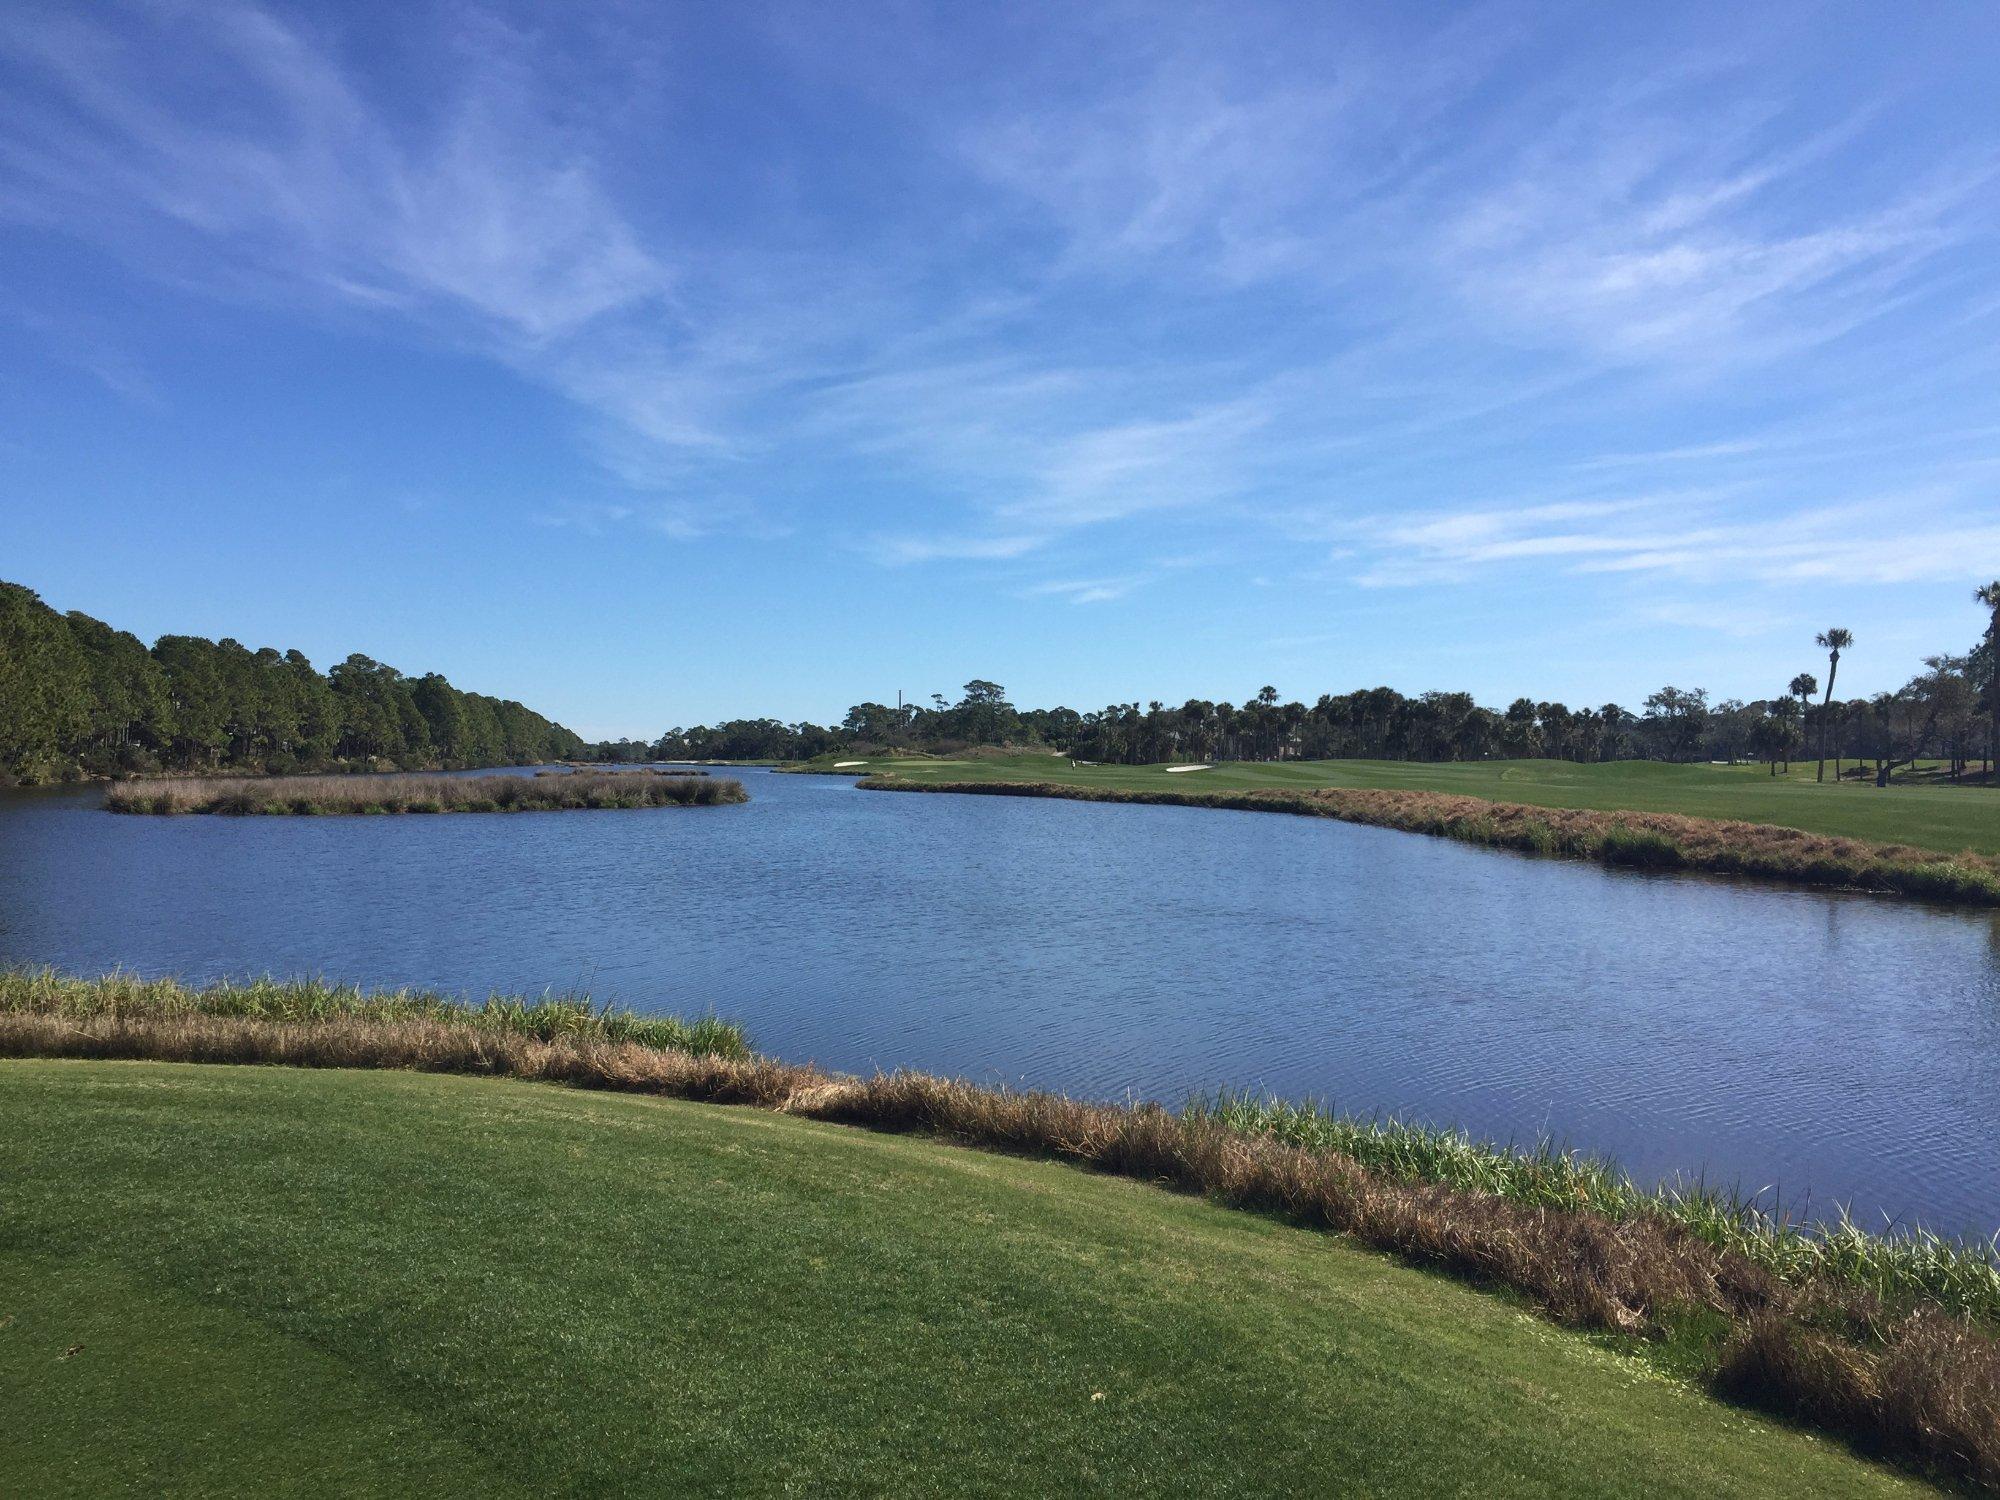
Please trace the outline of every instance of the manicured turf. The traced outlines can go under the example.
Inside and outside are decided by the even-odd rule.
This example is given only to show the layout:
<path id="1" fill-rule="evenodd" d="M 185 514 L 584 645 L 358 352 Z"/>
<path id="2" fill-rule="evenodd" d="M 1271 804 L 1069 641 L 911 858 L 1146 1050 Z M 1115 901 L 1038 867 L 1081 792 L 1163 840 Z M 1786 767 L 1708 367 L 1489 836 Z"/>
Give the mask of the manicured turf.
<path id="1" fill-rule="evenodd" d="M 1814 783 L 1812 764 L 1796 764 L 1790 777 L 1772 778 L 1765 766 L 1692 766 L 1636 761 L 1586 765 L 1542 760 L 1435 763 L 1348 761 L 1219 764 L 1210 770 L 1172 774 L 1163 766 L 1073 766 L 1068 757 L 1043 755 L 978 756 L 953 759 L 873 760 L 842 774 L 882 774 L 921 780 L 992 780 L 1058 781 L 1125 789 L 1224 790 L 1249 788 L 1376 787 L 1460 794 L 1548 807 L 1657 812 L 1775 824 L 1819 833 L 1957 852 L 2000 854 L 2000 789 L 1924 782 L 1878 789 L 1868 782 Z"/>
<path id="2" fill-rule="evenodd" d="M 1085 1172 L 757 1112 L 456 1077 L 137 1064 L 0 1062 L 0 1413 L 0 1493 L 409 1494 L 923 1493 L 1818 1494 L 1910 1492 L 1916 1487 L 1841 1450 L 1710 1401 L 1634 1361 L 1484 1295 L 1277 1223 Z"/>

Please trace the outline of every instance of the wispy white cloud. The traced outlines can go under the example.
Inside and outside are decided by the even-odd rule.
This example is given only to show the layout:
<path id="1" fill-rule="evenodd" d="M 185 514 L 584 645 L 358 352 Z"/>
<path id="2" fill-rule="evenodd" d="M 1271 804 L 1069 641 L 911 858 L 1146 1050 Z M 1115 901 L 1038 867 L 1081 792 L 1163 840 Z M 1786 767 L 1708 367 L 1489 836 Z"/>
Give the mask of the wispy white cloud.
<path id="1" fill-rule="evenodd" d="M 884 534 L 871 539 L 865 545 L 865 550 L 882 562 L 892 566 L 945 560 L 960 561 L 993 561 L 1017 558 L 1043 545 L 1047 537 L 1034 533 L 1019 533 L 1008 535 L 904 535 Z"/>
<path id="2" fill-rule="evenodd" d="M 1968 558 L 2000 553 L 2000 524 L 1989 519 L 1990 511 L 1962 495 L 1910 493 L 1782 513 L 1748 522 L 1731 520 L 1716 499 L 1684 496 L 1640 501 L 1553 504 L 1437 513 L 1418 520 L 1390 519 L 1356 525 L 1364 565 L 1353 577 L 1363 587 L 1404 587 L 1462 581 L 1515 566 L 1599 575 L 1662 575 L 1689 579 L 1878 584 L 1953 581 L 1965 575 Z"/>
<path id="3" fill-rule="evenodd" d="M 1055 580 L 1033 585 L 1021 591 L 1022 597 L 1057 597 L 1076 604 L 1085 604 L 1107 602 L 1123 598 L 1150 580 L 1153 575 L 1135 574 L 1113 577 Z"/>
<path id="4" fill-rule="evenodd" d="M 1111 574 L 1084 576 L 1065 576 L 1033 583 L 1016 591 L 1021 598 L 1059 598 L 1075 604 L 1104 603 L 1122 599 L 1173 574 L 1214 564 L 1218 558 L 1209 554 L 1175 554 L 1155 557 L 1138 566 Z"/>
<path id="5" fill-rule="evenodd" d="M 1981 441 L 1963 409 L 1931 420 L 1942 346 L 1961 392 L 1990 389 L 1992 340 L 1937 316 L 1882 358 L 1841 362 L 1835 342 L 1927 299 L 1989 311 L 1993 140 L 1850 170 L 1879 121 L 1866 98 L 1803 114 L 1768 39 L 1732 33 L 1733 56 L 1689 56 L 1681 43 L 1553 49 L 1544 22 L 1500 6 L 1445 23 L 1403 17 L 1314 26 L 1194 12 L 1145 28 L 1045 17 L 1069 40 L 966 90 L 936 90 L 920 42 L 959 23 L 943 10 L 877 57 L 794 16 L 769 85 L 824 96 L 871 158 L 868 176 L 814 181 L 838 161 L 746 131 L 716 202 L 673 191 L 675 74 L 627 76 L 598 56 L 581 102 L 556 41 L 519 35 L 475 10 L 455 11 L 427 98 L 396 98 L 328 14 L 226 3 L 169 12 L 38 11 L 0 36 L 0 64 L 31 80 L 0 121 L 0 216 L 88 240 L 177 285 L 473 351 L 575 406 L 585 452 L 629 499 L 550 510 L 551 525 L 682 538 L 819 528 L 884 566 L 966 566 L 996 589 L 1020 589 L 1026 558 L 1067 571 L 1038 594 L 1099 602 L 1158 576 L 1142 559 L 1223 531 L 1254 538 L 1272 572 L 1296 579 L 1298 537 L 1355 553 L 1329 576 L 1374 586 L 1435 584 L 1528 567 L 1599 577 L 1923 578 L 1984 543 L 1975 481 L 1953 482 L 1954 520 L 1891 521 L 1892 500 L 1836 526 L 1803 504 L 1796 472 L 1836 446 L 1797 413 L 1872 413 L 1876 453 L 1914 453 L 1945 424 L 1967 435 L 1952 462 L 1976 461 Z M 1423 509 L 1447 482 L 1538 498 L 1517 505 Z M 1626 476 L 1673 494 L 1601 497 Z"/>
<path id="6" fill-rule="evenodd" d="M 1321 278 L 1383 248 L 1353 242 L 1378 236 L 1386 216 L 1414 181 L 1436 172 L 1455 131 L 1449 119 L 1460 100 L 1523 40 L 1523 26 L 1499 7 L 1483 5 L 1429 31 L 1418 46 L 1403 48 L 1357 24 L 1315 30 L 1240 9 L 1224 27 L 1200 18 L 1181 28 L 1148 29 L 1153 40 L 1134 58 L 1113 47 L 1097 88 L 1010 102 L 957 131 L 957 145 L 975 171 L 1034 205 L 1060 239 L 1057 275 L 1132 274 L 1167 266 L 1178 276 L 1232 287 L 1275 278 Z M 1100 37 L 1077 45 L 1105 51 Z"/>
<path id="7" fill-rule="evenodd" d="M 1710 632 L 1738 640 L 1750 640 L 1773 637 L 1788 632 L 1795 636 L 1804 636 L 1797 618 L 1762 608 L 1737 596 L 1723 598 L 1666 600 L 1640 606 L 1634 616 L 1643 623 L 1668 625 L 1685 630 Z"/>
<path id="8" fill-rule="evenodd" d="M 466 316 L 516 354 L 574 333 L 602 315 L 664 296 L 671 278 L 601 189 L 592 160 L 551 130 L 529 74 L 501 52 L 480 53 L 438 127 L 424 134 L 392 129 L 323 49 L 298 30 L 253 7 L 222 4 L 180 14 L 153 27 L 119 30 L 72 11 L 15 28 L 11 50 L 52 84 L 59 106 L 18 105 L 0 158 L 11 174 L 36 186 L 46 213 L 69 226 L 115 239 L 143 215 L 180 227 L 201 253 L 223 252 L 225 270 L 274 295 L 316 294 L 373 307 Z M 227 107 L 202 111 L 188 102 L 162 56 L 212 71 L 235 86 Z"/>
<path id="9" fill-rule="evenodd" d="M 680 542 L 720 535 L 775 540 L 792 534 L 792 527 L 761 516 L 753 505 L 722 499 L 703 501 L 645 499 L 628 502 L 582 502 L 555 505 L 536 517 L 538 523 L 549 528 L 574 530 L 593 537 L 635 532 L 647 533 Z"/>
<path id="10" fill-rule="evenodd" d="M 43 83 L 42 92 L 17 96 L 0 137 L 0 180 L 13 188 L 0 203 L 130 256 L 142 270 L 217 296 L 399 323 L 416 333 L 483 354 L 596 413 L 606 425 L 604 451 L 715 446 L 713 395 L 691 368 L 666 356 L 679 325 L 674 272 L 613 200 L 588 142 L 560 126 L 519 42 L 496 28 L 466 27 L 455 69 L 441 80 L 435 122 L 421 129 L 391 121 L 318 37 L 253 6 L 226 4 L 113 19 L 79 11 L 50 12 L 10 28 L 0 55 Z M 196 74 L 218 80 L 217 103 L 205 108 L 178 85 Z"/>
<path id="11" fill-rule="evenodd" d="M 1581 471 L 1678 464 L 1698 464 L 1720 459 L 1733 459 L 1766 451 L 1768 444 L 1757 439 L 1739 439 L 1686 445 L 1646 451 L 1604 453 L 1575 461 L 1572 467 Z"/>
<path id="12" fill-rule="evenodd" d="M 100 318 L 89 316 L 57 317 L 38 307 L 24 305 L 0 308 L 0 317 L 12 321 L 40 340 L 42 345 L 58 362 L 88 374 L 108 390 L 138 406 L 160 409 L 166 401 L 156 376 L 121 337 Z"/>
<path id="13" fill-rule="evenodd" d="M 1994 228 L 1985 209 L 1997 163 L 1990 150 L 1976 145 L 1932 155 L 1918 176 L 1865 186 L 1843 179 L 1841 149 L 1865 133 L 1877 110 L 1874 100 L 1854 107 L 1846 117 L 1802 135 L 1744 56 L 1725 68 L 1665 66 L 1646 86 L 1593 92 L 1570 103 L 1528 136 L 1502 170 L 1468 196 L 1437 242 L 1438 264 L 1480 313 L 1530 339 L 1555 340 L 1606 360 L 1713 366 L 1767 360 L 1824 344 L 1889 311 L 1931 259 Z M 1737 84 L 1716 106 L 1718 75 Z"/>
<path id="14" fill-rule="evenodd" d="M 998 507 L 1008 518 L 1062 527 L 1087 525 L 1156 510 L 1178 509 L 1221 498 L 1240 482 L 1242 445 L 1263 425 L 1264 417 L 1251 402 L 1239 400 L 1222 403 L 1182 418 L 1119 423 L 1080 432 L 1065 440 L 1037 475 L 1031 492 Z"/>

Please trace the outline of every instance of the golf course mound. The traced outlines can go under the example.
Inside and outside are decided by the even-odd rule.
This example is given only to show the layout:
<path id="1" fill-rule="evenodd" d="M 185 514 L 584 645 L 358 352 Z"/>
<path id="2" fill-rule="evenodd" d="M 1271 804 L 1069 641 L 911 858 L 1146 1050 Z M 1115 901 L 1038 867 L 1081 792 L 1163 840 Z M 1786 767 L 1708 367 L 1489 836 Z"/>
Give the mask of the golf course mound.
<path id="1" fill-rule="evenodd" d="M 201 1494 L 1124 1493 L 1618 1494 L 1891 1493 L 1918 1487 L 1843 1448 L 1716 1401 L 1646 1363 L 1487 1294 L 1307 1230 L 1105 1174 L 756 1110 L 439 1074 L 63 1060 L 0 1061 L 0 1180 L 9 1185 L 0 1260 L 0 1492 L 26 1495 Z"/>

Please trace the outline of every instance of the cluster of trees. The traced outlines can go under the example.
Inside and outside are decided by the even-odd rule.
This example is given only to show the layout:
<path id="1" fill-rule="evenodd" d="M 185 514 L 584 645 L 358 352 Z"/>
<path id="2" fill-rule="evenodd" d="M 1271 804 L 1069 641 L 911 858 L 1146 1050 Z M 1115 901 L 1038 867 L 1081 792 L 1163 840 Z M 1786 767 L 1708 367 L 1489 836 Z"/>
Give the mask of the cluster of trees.
<path id="1" fill-rule="evenodd" d="M 1665 686 L 1632 711 L 1615 703 L 1577 708 L 1523 698 L 1495 711 L 1456 691 L 1407 696 L 1387 686 L 1289 703 L 1267 686 L 1241 702 L 1115 703 L 1098 710 L 1016 709 L 1000 684 L 975 678 L 956 701 L 854 705 L 837 727 L 755 718 L 670 730 L 657 740 L 585 745 L 576 735 L 515 702 L 460 691 L 437 673 L 414 678 L 359 654 L 321 674 L 302 654 L 173 634 L 147 645 L 83 613 L 58 614 L 25 587 L 0 582 L 0 777 L 29 781 L 160 769 L 290 771 L 340 766 L 461 767 L 575 759 L 803 760 L 831 752 L 899 749 L 946 752 L 972 745 L 1033 745 L 1101 762 L 1371 758 L 1439 761 L 1508 758 L 1769 761 L 1773 769 L 1809 754 L 1841 775 L 1848 762 L 1870 764 L 1878 781 L 1917 758 L 1941 758 L 1953 776 L 2000 751 L 2000 580 L 1976 593 L 1989 617 L 1984 637 L 1967 651 L 1926 657 L 1923 670 L 1897 691 L 1839 702 L 1833 692 L 1850 631 L 1830 629 L 1816 639 L 1827 655 L 1826 687 L 1805 671 L 1769 699 L 1711 701 L 1707 691 Z"/>
<path id="2" fill-rule="evenodd" d="M 1941 653 L 1924 658 L 1924 669 L 1897 691 L 1838 703 L 1833 696 L 1841 655 L 1853 645 L 1852 632 L 1838 627 L 1819 633 L 1814 643 L 1827 653 L 1828 673 L 1820 703 L 1811 701 L 1822 688 L 1813 672 L 1795 674 L 1783 695 L 1754 705 L 1721 705 L 1735 711 L 1718 731 L 1732 754 L 1747 753 L 1769 761 L 1773 773 L 1799 753 L 1817 756 L 1816 779 L 1824 780 L 1829 757 L 1839 778 L 1844 759 L 1872 760 L 1877 785 L 1886 785 L 1895 768 L 1929 756 L 1941 760 L 1952 780 L 1960 779 L 1976 756 L 1990 774 L 2000 743 L 2000 580 L 1976 589 L 1972 598 L 1989 612 L 1987 631 L 1966 654 Z"/>
<path id="3" fill-rule="evenodd" d="M 515 702 L 462 691 L 436 673 L 414 678 L 357 653 L 322 675 L 301 653 L 179 635 L 163 636 L 149 648 L 134 636 L 81 613 L 59 614 L 26 587 L 0 582 L 0 778 L 34 781 L 163 769 L 283 772 L 345 765 L 410 769 L 529 763 L 584 755 L 580 737 Z"/>
<path id="4" fill-rule="evenodd" d="M 807 759 L 827 752 L 899 749 L 946 752 L 972 745 L 1034 745 L 1101 762 L 1370 758 L 1438 761 L 1533 757 L 1594 761 L 1639 758 L 1674 762 L 1769 760 L 1773 768 L 1807 752 L 1832 761 L 1837 778 L 1848 761 L 1871 764 L 1878 781 L 1914 759 L 1936 757 L 1957 777 L 1975 757 L 1990 764 L 2000 744 L 2000 688 L 1994 673 L 2000 634 L 2000 581 L 1977 592 L 1990 617 L 1984 637 L 1966 653 L 1927 657 L 1924 670 L 1898 691 L 1840 702 L 1832 697 L 1841 655 L 1854 645 L 1851 632 L 1834 628 L 1816 638 L 1829 657 L 1824 696 L 1814 674 L 1802 673 L 1771 699 L 1711 701 L 1708 691 L 1665 686 L 1632 711 L 1614 702 L 1579 708 L 1521 697 L 1501 711 L 1481 706 L 1466 692 L 1427 692 L 1411 698 L 1387 686 L 1319 698 L 1313 705 L 1284 701 L 1267 685 L 1243 702 L 1117 703 L 1095 711 L 1016 708 L 996 682 L 973 680 L 956 703 L 934 694 L 929 704 L 858 703 L 837 727 L 761 719 L 670 730 L 658 740 L 597 747 L 605 759 Z"/>

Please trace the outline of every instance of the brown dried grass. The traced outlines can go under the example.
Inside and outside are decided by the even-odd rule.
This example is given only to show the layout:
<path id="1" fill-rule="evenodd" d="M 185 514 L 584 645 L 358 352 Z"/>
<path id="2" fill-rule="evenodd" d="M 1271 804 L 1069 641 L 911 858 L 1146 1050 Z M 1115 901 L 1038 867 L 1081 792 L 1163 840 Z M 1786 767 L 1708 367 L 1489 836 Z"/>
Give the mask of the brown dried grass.
<path id="1" fill-rule="evenodd" d="M 607 1042 L 563 1036 L 549 1039 L 429 1020 L 385 1020 L 346 1016 L 299 1023 L 188 1013 L 156 1016 L 116 1013 L 85 1017 L 29 1012 L 0 1012 L 0 1056 L 401 1070 L 507 1077 L 612 1091 L 646 1093 L 705 1101 L 781 1107 L 796 1090 L 824 1077 L 815 1070 L 758 1058 L 726 1058 L 657 1048 L 634 1042 Z"/>
<path id="2" fill-rule="evenodd" d="M 112 812 L 145 814 L 298 815 L 376 814 L 574 810 L 722 804 L 748 800 L 741 782 L 696 776 L 640 775 L 622 771 L 528 776 L 495 775 L 474 777 L 398 775 L 364 775 L 135 780 L 113 783 L 105 792 L 103 807 Z"/>
<path id="3" fill-rule="evenodd" d="M 0 1013 L 0 1055 L 395 1069 L 497 1076 L 785 1111 L 823 1121 L 929 1135 L 983 1149 L 1062 1160 L 1346 1235 L 1379 1251 L 1526 1296 L 1561 1323 L 1646 1338 L 1664 1336 L 1684 1314 L 1720 1315 L 1732 1332 L 1712 1372 L 1719 1392 L 1908 1455 L 1978 1484 L 2000 1487 L 2000 1344 L 1984 1332 L 1925 1310 L 1890 1318 L 1868 1294 L 1841 1285 L 1788 1286 L 1744 1258 L 1663 1220 L 1540 1207 L 1460 1188 L 1389 1181 L 1339 1152 L 1304 1149 L 1154 1106 L 1099 1106 L 1052 1094 L 1000 1091 L 908 1072 L 856 1080 L 766 1059 L 699 1056 L 627 1042 L 532 1037 L 429 1022 L 338 1017 L 304 1024 L 196 1014 L 74 1016 L 21 1011 Z"/>
<path id="4" fill-rule="evenodd" d="M 1720 1394 L 1829 1429 L 1861 1435 L 1879 1445 L 1914 1455 L 1980 1488 L 2000 1491 L 2000 1343 L 1945 1317 L 1917 1314 L 1890 1330 L 1872 1347 L 1857 1345 L 1782 1312 L 1761 1312 L 1740 1324 L 1723 1353 L 1712 1380 Z"/>

